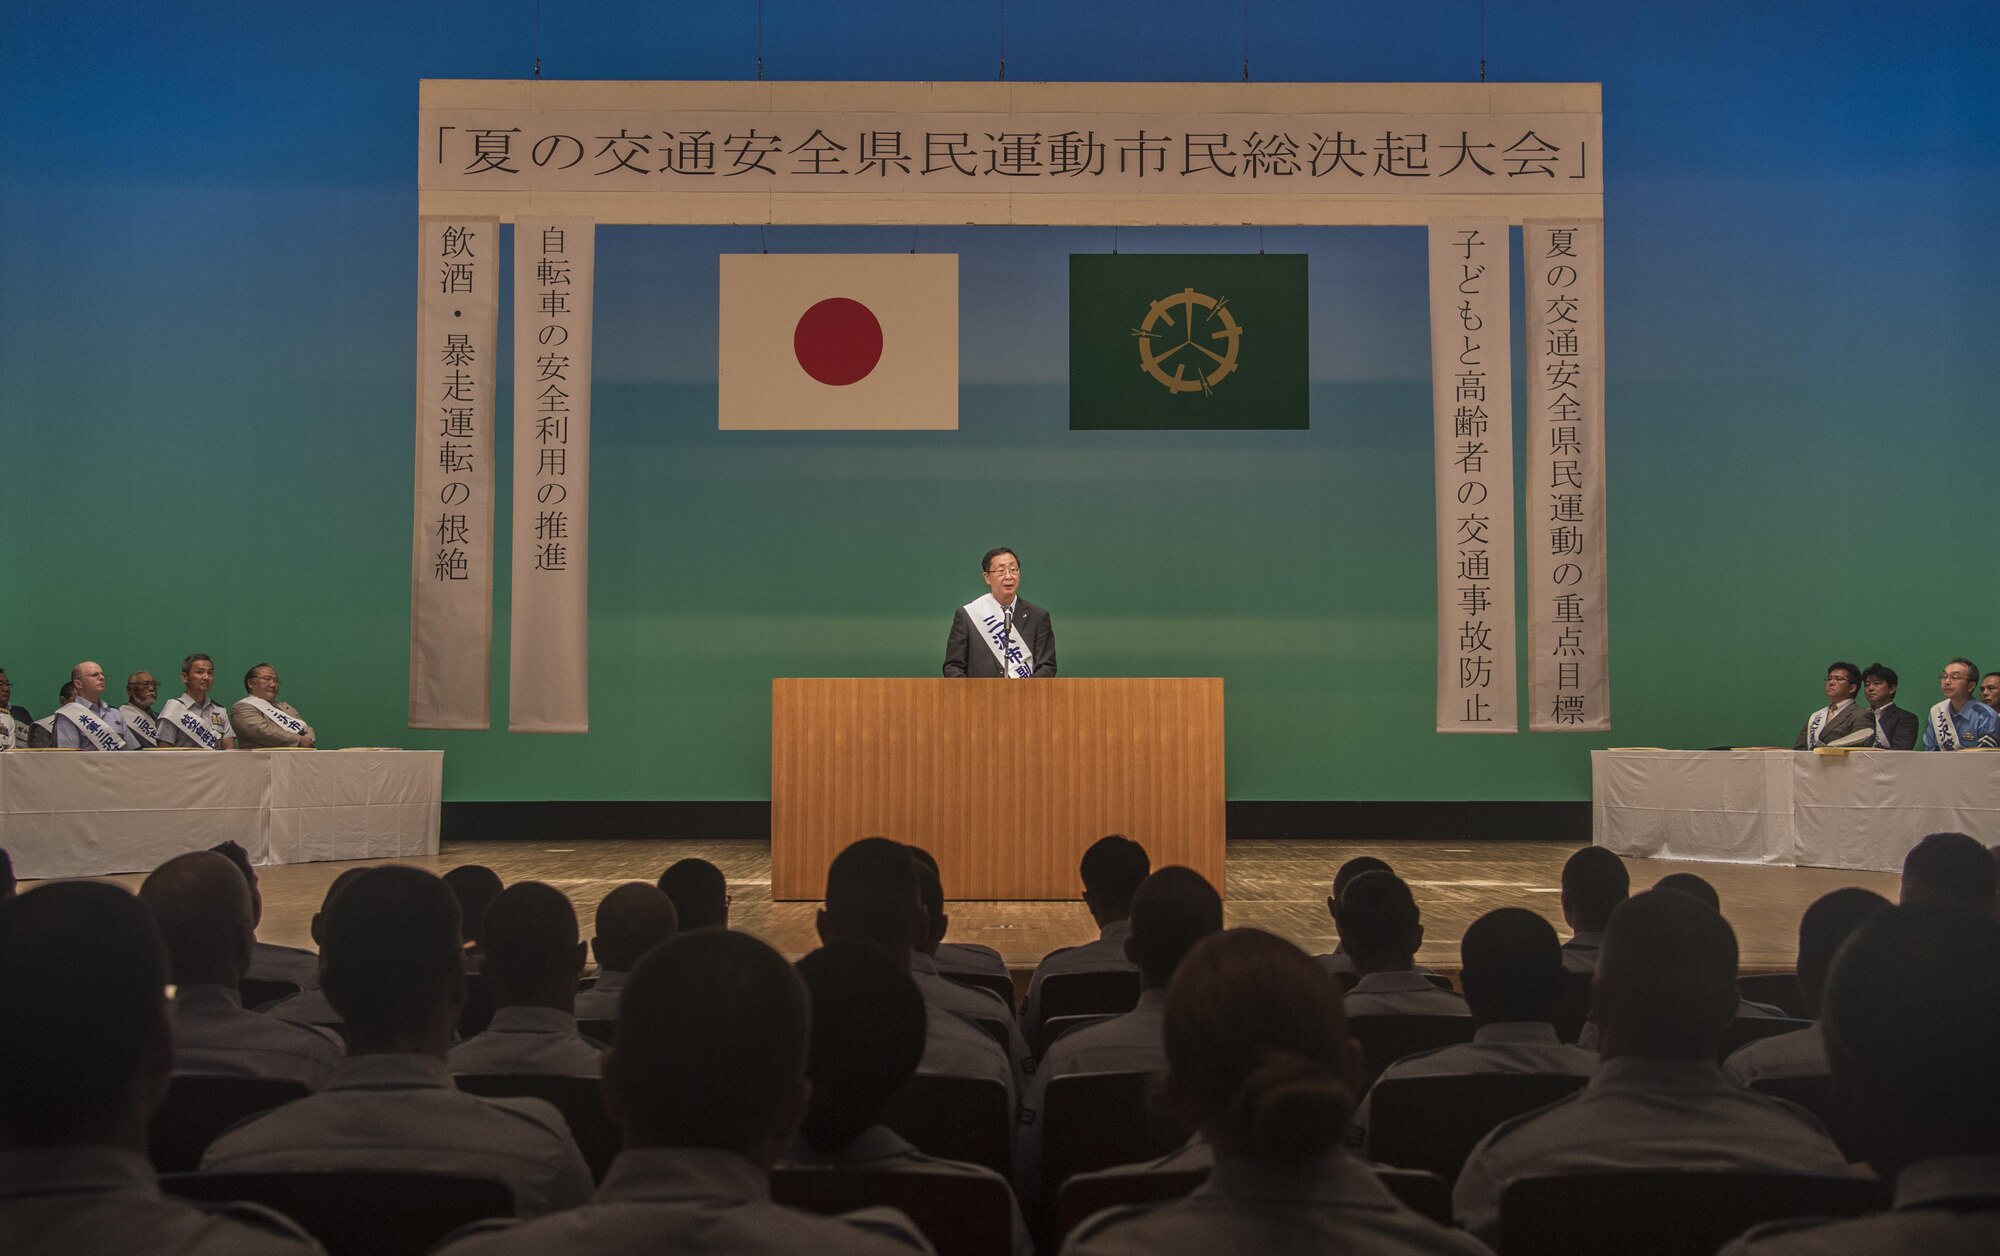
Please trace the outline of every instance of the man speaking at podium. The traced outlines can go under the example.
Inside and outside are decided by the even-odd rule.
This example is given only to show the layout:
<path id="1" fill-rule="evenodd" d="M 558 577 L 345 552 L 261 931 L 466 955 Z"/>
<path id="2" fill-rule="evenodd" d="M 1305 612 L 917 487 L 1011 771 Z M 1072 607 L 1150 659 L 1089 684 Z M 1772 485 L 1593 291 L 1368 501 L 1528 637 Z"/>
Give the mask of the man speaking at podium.
<path id="1" fill-rule="evenodd" d="M 1057 670 L 1053 629 L 1047 612 L 1018 597 L 1021 569 L 1017 555 L 1007 547 L 991 549 L 982 558 L 983 578 L 990 592 L 955 611 L 942 670 L 946 677 L 1019 678 L 1054 676 Z"/>

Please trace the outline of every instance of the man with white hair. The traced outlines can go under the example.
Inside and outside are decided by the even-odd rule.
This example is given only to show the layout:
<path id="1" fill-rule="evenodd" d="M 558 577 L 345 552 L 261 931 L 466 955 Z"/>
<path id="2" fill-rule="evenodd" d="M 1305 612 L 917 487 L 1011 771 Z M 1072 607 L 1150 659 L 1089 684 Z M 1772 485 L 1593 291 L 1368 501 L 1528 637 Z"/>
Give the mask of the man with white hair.
<path id="1" fill-rule="evenodd" d="M 158 716 L 154 709 L 159 687 L 156 678 L 149 672 L 142 670 L 131 674 L 126 683 L 128 702 L 119 708 L 119 713 L 125 721 L 128 731 L 136 740 L 137 748 L 144 749 L 157 745 L 159 740 Z"/>

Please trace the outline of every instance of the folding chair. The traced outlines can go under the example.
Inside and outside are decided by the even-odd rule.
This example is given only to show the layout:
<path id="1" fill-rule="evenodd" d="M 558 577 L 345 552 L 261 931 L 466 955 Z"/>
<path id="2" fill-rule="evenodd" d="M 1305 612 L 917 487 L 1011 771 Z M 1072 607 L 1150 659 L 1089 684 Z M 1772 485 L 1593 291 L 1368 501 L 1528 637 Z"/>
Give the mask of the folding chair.
<path id="1" fill-rule="evenodd" d="M 950 972 L 941 971 L 939 975 L 959 984 L 991 991 L 1004 1000 L 1010 1012 L 1017 1011 L 1016 991 L 1013 979 L 1008 975 L 990 973 Z"/>
<path id="2" fill-rule="evenodd" d="M 1074 973 L 1057 973 L 1044 979 L 1039 989 L 1039 1015 L 1043 1024 L 1024 1026 L 1038 1055 L 1045 1048 L 1047 1039 L 1042 1036 L 1043 1025 L 1052 1018 L 1074 1015 L 1113 1015 L 1131 1011 L 1136 1005 L 1140 991 L 1140 979 L 1136 968 Z"/>
<path id="3" fill-rule="evenodd" d="M 1592 1008 L 1594 973 L 1564 970 L 1563 985 L 1554 1022 L 1559 1040 L 1569 1044 L 1577 1043 Z"/>
<path id="4" fill-rule="evenodd" d="M 1451 1186 L 1437 1174 L 1427 1171 L 1379 1166 L 1371 1166 L 1381 1184 L 1405 1206 L 1439 1225 L 1448 1227 L 1452 1225 Z"/>
<path id="5" fill-rule="evenodd" d="M 1169 1153 L 1187 1143 L 1188 1134 L 1152 1102 L 1153 1073 L 1145 1072 L 1102 1072 L 1067 1075 L 1049 1080 L 1039 1118 L 1042 1124 L 1041 1201 L 1058 1200 L 1063 1183 L 1076 1174 L 1149 1161 Z"/>
<path id="6" fill-rule="evenodd" d="M 408 1171 L 345 1170 L 331 1171 L 166 1175 L 159 1182 L 165 1194 L 205 1203 L 244 1201 L 265 1205 L 291 1218 L 322 1244 L 329 1256 L 422 1256 L 459 1227 L 486 1218 L 514 1215 L 515 1205 L 510 1187 L 497 1179 L 478 1176 Z"/>
<path id="7" fill-rule="evenodd" d="M 1777 1006 L 1793 1018 L 1811 1019 L 1802 987 L 1795 971 L 1739 976 L 1737 983 L 1740 996 L 1748 1000 Z"/>
<path id="8" fill-rule="evenodd" d="M 153 1115 L 149 1127 L 149 1157 L 158 1173 L 188 1172 L 198 1168 L 203 1153 L 218 1136 L 243 1119 L 307 1096 L 308 1088 L 301 1082 L 276 1079 L 222 1076 L 173 1075 L 164 1100 Z"/>
<path id="9" fill-rule="evenodd" d="M 1011 1256 L 1013 1201 L 1006 1181 L 958 1172 L 890 1171 L 830 1166 L 780 1166 L 772 1172 L 771 1191 L 773 1201 L 824 1215 L 836 1215 L 871 1206 L 889 1206 L 906 1213 L 941 1256 Z"/>
<path id="10" fill-rule="evenodd" d="M 616 1022 L 614 1018 L 602 1019 L 578 1019 L 577 1024 L 579 1033 L 584 1037 L 608 1046 L 612 1043 Z"/>
<path id="11" fill-rule="evenodd" d="M 1426 1171 L 1453 1185 L 1470 1152 L 1486 1134 L 1506 1120 L 1541 1108 L 1583 1088 L 1587 1078 L 1569 1075 L 1484 1073 L 1471 1075 L 1398 1077 L 1379 1080 L 1369 1093 L 1368 1157 L 1379 1164 Z"/>
<path id="12" fill-rule="evenodd" d="M 1115 1019 L 1114 1015 L 1105 1014 L 1071 1015 L 1043 1019 L 1041 1039 L 1045 1042 L 1044 1052 L 1065 1034 L 1073 1030 Z"/>
<path id="13" fill-rule="evenodd" d="M 1625 1256 L 1708 1256 L 1746 1229 L 1765 1222 L 1801 1217 L 1850 1217 L 1885 1210 L 1890 1204 L 1890 1187 L 1875 1179 L 1759 1172 L 1648 1170 L 1531 1177 L 1512 1182 L 1502 1194 L 1498 1256 L 1600 1256 L 1609 1251 Z"/>
<path id="14" fill-rule="evenodd" d="M 281 980 L 254 979 L 245 977 L 239 981 L 240 1003 L 245 1008 L 254 1009 L 301 992 L 301 988 L 297 983 Z"/>
<path id="15" fill-rule="evenodd" d="M 1012 1115 L 1006 1086 L 996 1080 L 919 1073 L 891 1100 L 882 1122 L 928 1155 L 984 1165 L 1006 1176 L 1010 1174 Z"/>
<path id="16" fill-rule="evenodd" d="M 1062 1185 L 1056 1208 L 1057 1244 L 1087 1218 L 1104 1209 L 1135 1204 L 1171 1201 L 1185 1197 L 1207 1179 L 1211 1170 L 1205 1167 L 1196 1169 L 1115 1173 L 1094 1172 L 1074 1176 Z"/>
<path id="17" fill-rule="evenodd" d="M 544 1100 L 559 1109 L 595 1180 L 600 1182 L 622 1146 L 622 1132 L 605 1107 L 600 1082 L 598 1078 L 527 1074 L 471 1074 L 454 1077 L 458 1090 L 485 1097 L 529 1097 Z"/>
<path id="18" fill-rule="evenodd" d="M 1419 1052 L 1472 1041 L 1474 1024 L 1471 1016 L 1384 1014 L 1353 1016 L 1348 1023 L 1351 1034 L 1361 1046 L 1370 1082 L 1393 1062 Z"/>

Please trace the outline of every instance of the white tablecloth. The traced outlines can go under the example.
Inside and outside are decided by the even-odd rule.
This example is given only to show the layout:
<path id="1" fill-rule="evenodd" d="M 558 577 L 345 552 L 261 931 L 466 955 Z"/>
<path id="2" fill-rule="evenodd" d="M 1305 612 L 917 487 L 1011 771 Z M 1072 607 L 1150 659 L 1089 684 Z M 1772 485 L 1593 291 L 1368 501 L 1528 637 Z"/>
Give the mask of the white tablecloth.
<path id="1" fill-rule="evenodd" d="M 1959 830 L 1987 844 L 2000 843 L 2000 753 L 1859 751 L 1840 756 L 1788 751 L 1609 750 L 1592 752 L 1594 842 L 1626 856 L 1898 871 L 1908 849 L 1929 832 Z"/>
<path id="2" fill-rule="evenodd" d="M 8 751 L 0 754 L 0 847 L 9 850 L 18 877 L 34 879 L 148 871 L 173 855 L 235 839 L 261 864 L 434 855 L 438 849 L 443 751 L 345 750 L 109 753 Z"/>

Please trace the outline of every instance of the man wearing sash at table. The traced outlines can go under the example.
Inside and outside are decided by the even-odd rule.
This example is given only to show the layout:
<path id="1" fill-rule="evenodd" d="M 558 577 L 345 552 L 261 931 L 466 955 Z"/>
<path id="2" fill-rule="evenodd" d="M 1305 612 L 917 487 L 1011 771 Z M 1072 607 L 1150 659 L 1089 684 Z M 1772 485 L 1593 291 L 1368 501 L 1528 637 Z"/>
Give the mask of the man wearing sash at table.
<path id="1" fill-rule="evenodd" d="M 11 704 L 11 682 L 4 669 L 0 669 L 0 750 L 28 747 L 33 718 L 27 709 Z"/>
<path id="2" fill-rule="evenodd" d="M 1964 658 L 1954 658 L 1943 669 L 1940 686 L 1944 698 L 1930 710 L 1923 732 L 1922 748 L 1928 752 L 2000 747 L 2000 714 L 1975 698 L 1973 692 L 1980 673 L 1972 662 Z"/>
<path id="3" fill-rule="evenodd" d="M 1805 750 L 1828 746 L 1865 746 L 1873 743 L 1876 730 L 1868 712 L 1856 704 L 1855 697 L 1860 687 L 1861 673 L 1856 664 L 1837 662 L 1828 667 L 1825 684 L 1827 706 L 1813 713 L 1802 728 L 1795 742 L 1794 750 Z"/>
<path id="4" fill-rule="evenodd" d="M 1021 573 L 1019 559 L 1011 549 L 1002 547 L 987 551 L 982 560 L 982 574 L 990 592 L 955 611 L 942 670 L 946 677 L 1017 678 L 1054 676 L 1057 671 L 1052 623 L 1046 611 L 1017 596 Z"/>
<path id="5" fill-rule="evenodd" d="M 141 671 L 132 674 L 125 683 L 129 702 L 118 709 L 125 721 L 128 731 L 137 741 L 137 749 L 155 747 L 159 741 L 158 715 L 153 711 L 153 703 L 157 700 L 158 682 L 149 672 Z"/>
<path id="6" fill-rule="evenodd" d="M 184 660 L 181 675 L 185 688 L 183 694 L 165 704 L 158 723 L 159 745 L 169 747 L 203 750 L 228 750 L 236 747 L 226 710 L 209 698 L 214 679 L 214 664 L 210 656 L 196 652 Z"/>
<path id="7" fill-rule="evenodd" d="M 134 749 L 121 715 L 101 699 L 108 685 L 103 670 L 96 662 L 84 661 L 72 668 L 73 698 L 52 716 L 55 745 L 59 748 L 112 751 Z"/>
<path id="8" fill-rule="evenodd" d="M 1894 701 L 1899 682 L 1896 671 L 1876 662 L 1863 671 L 1863 684 L 1875 730 L 1874 749 L 1914 750 L 1918 739 L 1920 722 L 1916 714 L 1899 707 Z"/>
<path id="9" fill-rule="evenodd" d="M 52 711 L 50 715 L 34 721 L 29 728 L 29 748 L 44 749 L 55 747 L 54 727 L 56 720 L 56 712 Z M 58 709 L 69 704 L 74 696 L 76 686 L 74 681 L 66 681 L 59 689 Z"/>
<path id="10" fill-rule="evenodd" d="M 271 665 L 259 663 L 246 674 L 244 684 L 250 695 L 233 703 L 229 713 L 239 744 L 245 749 L 268 748 L 313 748 L 317 745 L 314 731 L 289 704 L 277 701 L 280 688 L 279 677 Z"/>

